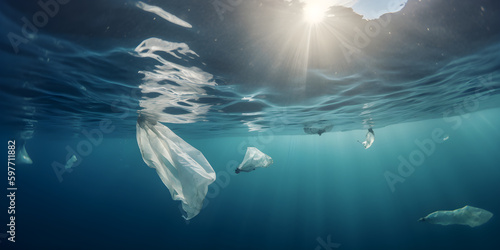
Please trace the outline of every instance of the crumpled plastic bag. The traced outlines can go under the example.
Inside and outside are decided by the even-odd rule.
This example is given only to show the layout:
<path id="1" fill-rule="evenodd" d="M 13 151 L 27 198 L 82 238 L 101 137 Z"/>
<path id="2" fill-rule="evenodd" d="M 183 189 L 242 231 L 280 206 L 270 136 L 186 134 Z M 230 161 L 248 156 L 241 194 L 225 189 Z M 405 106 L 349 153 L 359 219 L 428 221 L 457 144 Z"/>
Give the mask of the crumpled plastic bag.
<path id="1" fill-rule="evenodd" d="M 321 127 L 317 127 L 305 126 L 303 129 L 306 134 L 318 134 L 320 137 L 323 133 L 331 131 L 334 126 L 335 125 L 326 125 L 328 126 Z"/>
<path id="2" fill-rule="evenodd" d="M 430 214 L 425 217 L 420 218 L 419 221 L 426 222 L 434 224 L 447 225 L 451 225 L 455 224 L 466 225 L 473 227 L 479 226 L 487 222 L 493 215 L 492 213 L 486 210 L 466 205 L 465 207 L 458 209 L 450 211 L 442 210 L 444 211 L 437 211 Z"/>
<path id="3" fill-rule="evenodd" d="M 25 145 L 24 143 L 17 153 L 17 156 L 16 163 L 21 164 L 32 164 L 33 162 L 29 155 L 28 154 L 25 147 Z"/>
<path id="4" fill-rule="evenodd" d="M 169 189 L 173 200 L 180 200 L 182 203 L 182 209 L 187 213 L 183 216 L 187 221 L 196 216 L 202 208 L 203 202 L 208 190 L 208 186 L 215 181 L 216 175 L 213 169 L 201 152 L 187 143 L 174 133 L 167 127 L 153 120 L 147 118 L 143 116 L 139 116 L 137 123 L 137 140 L 143 159 L 148 166 L 155 169 L 160 177 L 165 186 Z"/>
<path id="5" fill-rule="evenodd" d="M 74 155 L 69 159 L 68 160 L 65 165 L 65 169 L 69 169 L 73 167 L 74 163 L 77 162 L 77 158 L 76 155 Z"/>
<path id="6" fill-rule="evenodd" d="M 360 142 L 364 147 L 366 149 L 370 148 L 372 145 L 375 139 L 374 134 L 374 132 L 372 128 L 369 128 L 367 133 L 365 141 L 361 142 Z"/>
<path id="7" fill-rule="evenodd" d="M 257 168 L 266 168 L 273 164 L 273 161 L 271 157 L 263 153 L 256 148 L 254 147 L 248 147 L 244 158 L 242 162 L 235 171 L 236 175 L 240 172 L 249 172 L 253 171 Z"/>

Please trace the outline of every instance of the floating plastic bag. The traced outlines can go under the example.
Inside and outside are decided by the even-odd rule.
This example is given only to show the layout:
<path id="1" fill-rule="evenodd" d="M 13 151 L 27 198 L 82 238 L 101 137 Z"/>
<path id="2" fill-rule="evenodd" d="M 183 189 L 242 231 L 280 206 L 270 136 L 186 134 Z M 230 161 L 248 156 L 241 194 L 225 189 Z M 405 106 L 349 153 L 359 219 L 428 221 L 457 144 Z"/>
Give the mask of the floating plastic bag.
<path id="1" fill-rule="evenodd" d="M 164 184 L 169 190 L 173 200 L 181 200 L 183 209 L 187 214 L 182 216 L 187 220 L 191 219 L 199 213 L 208 190 L 208 185 L 215 181 L 216 177 L 215 173 L 211 166 L 201 152 L 187 143 L 165 126 L 155 121 L 149 120 L 143 116 L 140 116 L 137 122 L 137 140 L 143 159 L 148 166 L 156 169 L 157 172 Z"/>
<path id="2" fill-rule="evenodd" d="M 366 138 L 364 142 L 359 142 L 366 148 L 364 149 L 368 149 L 373 143 L 375 139 L 374 134 L 374 132 L 372 128 L 369 128 L 367 134 L 366 133 Z"/>
<path id="3" fill-rule="evenodd" d="M 266 168 L 272 164 L 273 164 L 273 161 L 271 157 L 263 153 L 256 148 L 254 147 L 248 147 L 244 158 L 242 162 L 235 171 L 235 173 L 244 172 L 250 172 L 260 167 L 261 168 Z"/>
<path id="4" fill-rule="evenodd" d="M 73 167 L 74 163 L 77 162 L 77 158 L 76 155 L 74 155 L 69 159 L 68 160 L 65 165 L 65 169 L 69 169 Z"/>
<path id="5" fill-rule="evenodd" d="M 24 143 L 17 153 L 17 156 L 16 163 L 21 164 L 32 164 L 33 162 L 29 155 L 28 154 L 25 147 L 25 145 Z"/>
<path id="6" fill-rule="evenodd" d="M 320 127 L 315 127 L 307 126 L 303 128 L 303 129 L 306 134 L 318 134 L 320 137 L 323 133 L 331 131 L 334 125 L 326 125 L 328 126 Z"/>
<path id="7" fill-rule="evenodd" d="M 450 211 L 437 211 L 430 214 L 425 217 L 419 219 L 419 221 L 426 222 L 434 224 L 447 225 L 458 224 L 463 225 L 467 225 L 471 227 L 479 226 L 487 222 L 493 215 L 492 213 L 483 209 L 477 208 L 468 205 L 462 208 Z"/>

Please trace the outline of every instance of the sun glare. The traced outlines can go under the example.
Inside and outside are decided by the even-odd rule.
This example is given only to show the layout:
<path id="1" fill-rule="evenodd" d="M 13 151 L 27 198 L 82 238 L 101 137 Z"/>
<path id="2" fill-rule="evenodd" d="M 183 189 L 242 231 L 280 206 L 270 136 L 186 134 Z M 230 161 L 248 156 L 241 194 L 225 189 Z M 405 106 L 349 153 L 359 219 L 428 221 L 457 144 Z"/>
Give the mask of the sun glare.
<path id="1" fill-rule="evenodd" d="M 309 4 L 304 7 L 303 11 L 305 21 L 311 24 L 315 24 L 320 23 L 323 19 L 325 14 L 325 10 L 320 6 L 316 4 Z"/>

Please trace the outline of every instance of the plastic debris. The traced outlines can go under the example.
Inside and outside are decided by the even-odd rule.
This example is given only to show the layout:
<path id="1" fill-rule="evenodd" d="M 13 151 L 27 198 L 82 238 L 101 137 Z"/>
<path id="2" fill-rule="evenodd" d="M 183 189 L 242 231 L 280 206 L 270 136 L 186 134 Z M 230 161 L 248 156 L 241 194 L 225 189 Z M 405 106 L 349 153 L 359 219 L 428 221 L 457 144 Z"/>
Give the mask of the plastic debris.
<path id="1" fill-rule="evenodd" d="M 65 165 L 65 169 L 69 169 L 73 167 L 74 163 L 77 162 L 77 158 L 74 154 L 70 159 L 69 158 Z"/>
<path id="2" fill-rule="evenodd" d="M 437 211 L 430 214 L 425 217 L 420 218 L 419 221 L 426 222 L 434 224 L 447 225 L 451 225 L 455 224 L 466 225 L 473 227 L 479 226 L 485 223 L 490 220 L 493 215 L 492 213 L 486 210 L 466 205 L 465 207 L 459 209 L 453 210 L 449 210 Z"/>
<path id="3" fill-rule="evenodd" d="M 32 164 L 33 162 L 29 155 L 28 154 L 25 147 L 25 145 L 24 143 L 17 153 L 17 157 L 16 162 L 19 164 Z"/>
<path id="4" fill-rule="evenodd" d="M 330 125 L 323 127 L 319 128 L 313 127 L 308 126 L 304 127 L 304 132 L 307 134 L 318 134 L 320 137 L 323 133 L 331 131 L 334 125 Z"/>
<path id="5" fill-rule="evenodd" d="M 235 171 L 236 175 L 237 174 L 241 172 L 249 172 L 253 171 L 257 168 L 266 168 L 273 164 L 273 161 L 271 157 L 263 153 L 256 148 L 254 147 L 248 147 L 244 158 L 242 162 Z"/>
<path id="6" fill-rule="evenodd" d="M 143 116 L 139 116 L 137 123 L 137 140 L 143 159 L 148 166 L 155 169 L 163 182 L 170 192 L 173 200 L 180 200 L 182 203 L 182 208 L 186 213 L 183 217 L 188 220 L 196 216 L 202 208 L 203 202 L 208 190 L 208 186 L 215 181 L 216 175 L 213 169 L 201 152 L 184 141 L 167 127 L 153 120 L 149 120 Z"/>
<path id="7" fill-rule="evenodd" d="M 367 149 L 371 147 L 375 139 L 375 137 L 374 132 L 372 128 L 369 128 L 367 133 L 365 141 L 362 142 L 358 141 L 359 142 L 363 145 L 365 149 Z"/>

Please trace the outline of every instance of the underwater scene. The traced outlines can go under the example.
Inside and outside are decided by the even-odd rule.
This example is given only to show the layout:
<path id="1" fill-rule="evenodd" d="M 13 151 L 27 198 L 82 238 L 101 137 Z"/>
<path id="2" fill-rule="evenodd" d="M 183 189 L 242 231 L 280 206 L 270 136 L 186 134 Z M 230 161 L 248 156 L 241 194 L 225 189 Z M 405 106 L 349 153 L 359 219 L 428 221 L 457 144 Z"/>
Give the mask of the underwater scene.
<path id="1" fill-rule="evenodd" d="M 81 0 L 5 0 L 1 2 L 0 76 L 1 118 L 0 141 L 4 146 L 4 166 L 0 174 L 2 190 L 0 201 L 0 249 L 235 249 L 250 250 L 283 249 L 329 250 L 336 249 L 500 249 L 500 11 L 500 1 L 487 0 Z"/>

